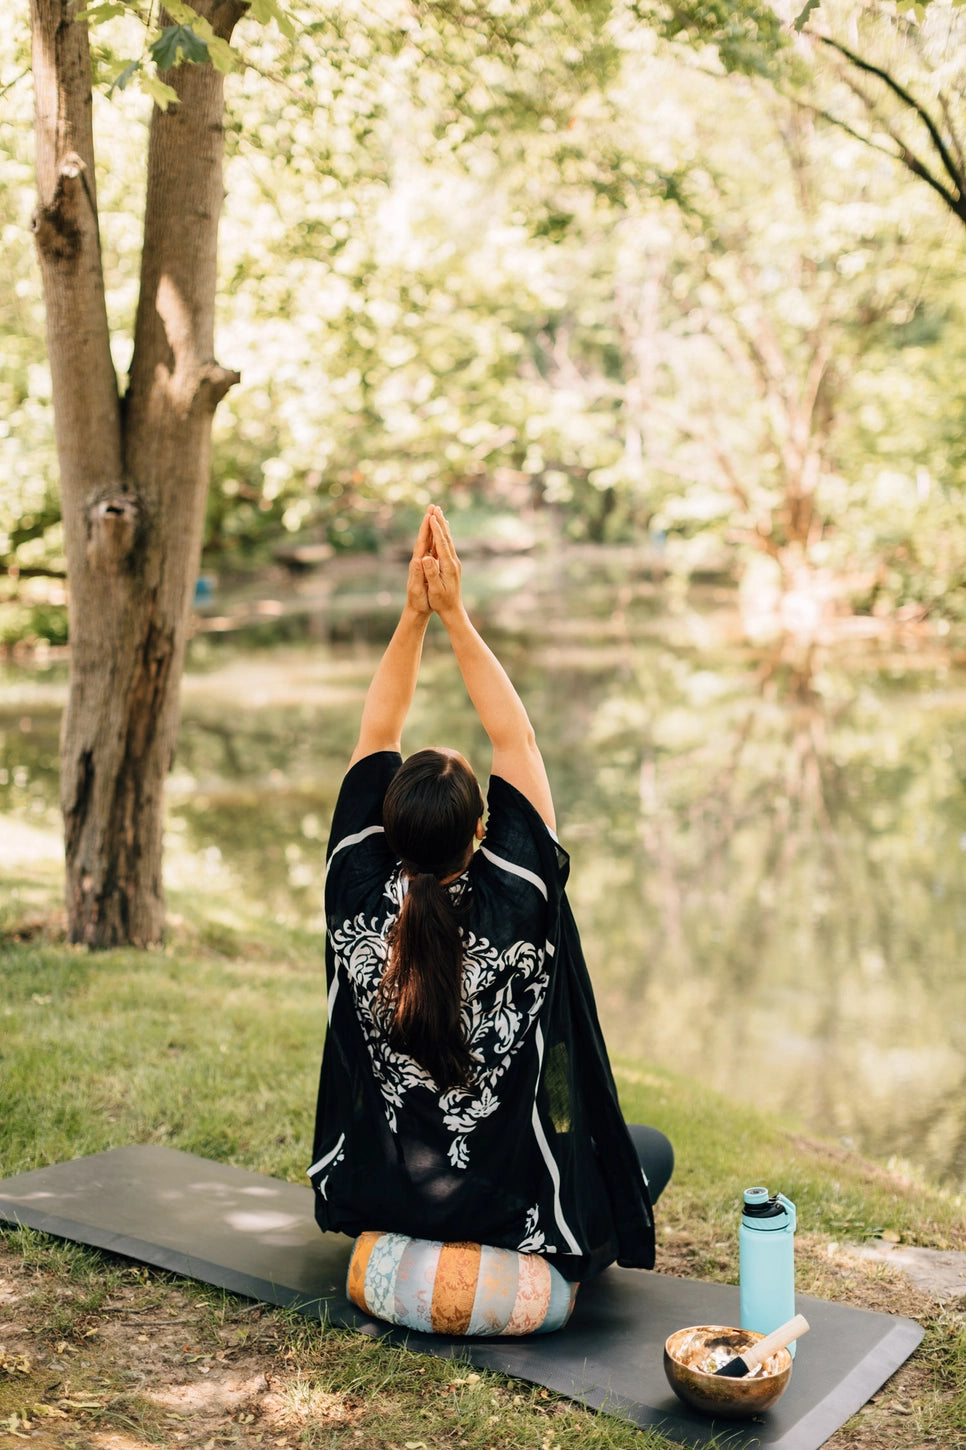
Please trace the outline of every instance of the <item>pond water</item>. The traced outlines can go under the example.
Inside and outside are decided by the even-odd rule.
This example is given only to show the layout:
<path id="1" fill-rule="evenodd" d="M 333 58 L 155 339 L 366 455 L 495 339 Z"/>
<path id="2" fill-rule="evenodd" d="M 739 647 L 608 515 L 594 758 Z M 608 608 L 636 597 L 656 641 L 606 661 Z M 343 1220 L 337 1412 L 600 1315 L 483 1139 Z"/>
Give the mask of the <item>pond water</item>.
<path id="1" fill-rule="evenodd" d="M 804 1128 L 882 1159 L 913 1163 L 937 1180 L 966 1191 L 966 760 L 966 672 L 947 649 L 843 641 L 810 656 L 786 642 L 752 647 L 743 639 L 733 594 L 709 584 L 698 590 L 655 576 L 635 554 L 586 552 L 480 567 L 473 610 L 526 700 L 548 763 L 562 840 L 573 858 L 570 890 L 612 1052 L 666 1065 L 724 1091 L 759 1101 Z M 335 794 L 356 730 L 364 691 L 399 605 L 402 568 L 394 562 L 339 578 L 308 577 L 251 606 L 249 630 L 229 633 L 210 617 L 193 641 L 184 698 L 184 726 L 168 797 L 171 874 L 180 853 L 211 868 L 213 888 L 246 897 L 275 918 L 320 927 L 321 858 Z M 62 684 L 20 678 L 0 702 L 0 810 L 48 824 L 56 815 L 56 732 Z M 433 627 L 405 745 L 452 743 L 484 772 L 488 757 L 444 638 Z"/>

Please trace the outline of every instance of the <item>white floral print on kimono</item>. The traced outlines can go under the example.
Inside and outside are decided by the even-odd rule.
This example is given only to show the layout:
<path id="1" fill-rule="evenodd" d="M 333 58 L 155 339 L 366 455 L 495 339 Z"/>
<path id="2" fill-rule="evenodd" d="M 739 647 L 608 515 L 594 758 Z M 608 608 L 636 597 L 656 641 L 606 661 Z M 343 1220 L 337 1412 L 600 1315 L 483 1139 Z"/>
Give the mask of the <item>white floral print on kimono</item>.
<path id="1" fill-rule="evenodd" d="M 464 965 L 462 979 L 462 1017 L 465 1034 L 474 1062 L 468 1087 L 449 1090 L 438 1099 L 443 1123 L 451 1138 L 446 1155 L 453 1169 L 465 1169 L 470 1163 L 469 1138 L 477 1124 L 500 1108 L 499 1083 L 516 1054 L 530 1037 L 544 1002 L 548 983 L 544 952 L 528 941 L 519 941 L 500 952 L 485 938 L 468 933 L 464 938 Z M 387 957 L 386 936 L 395 918 L 368 922 L 360 915 L 329 934 L 338 972 L 348 979 L 391 1131 L 397 1128 L 397 1111 L 403 1107 L 407 1093 L 420 1088 L 436 1089 L 431 1075 L 410 1056 L 390 1046 L 386 1030 L 388 1018 L 378 996 Z M 387 883 L 386 895 L 395 902 L 399 899 L 398 877 Z M 466 883 L 462 878 L 452 886 L 455 899 L 462 896 Z"/>

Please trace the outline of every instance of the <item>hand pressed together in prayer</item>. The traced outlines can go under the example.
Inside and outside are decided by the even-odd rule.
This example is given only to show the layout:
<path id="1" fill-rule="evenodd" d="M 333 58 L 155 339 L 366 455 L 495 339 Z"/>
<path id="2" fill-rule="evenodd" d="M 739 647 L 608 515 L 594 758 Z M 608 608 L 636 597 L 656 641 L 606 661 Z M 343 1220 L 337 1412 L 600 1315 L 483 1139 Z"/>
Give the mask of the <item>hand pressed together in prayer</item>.
<path id="1" fill-rule="evenodd" d="M 430 615 L 433 611 L 429 598 L 423 564 L 424 558 L 432 552 L 434 546 L 430 521 L 432 508 L 437 506 L 433 506 L 424 514 L 409 563 L 407 582 L 407 605 L 419 615 Z"/>
<path id="2" fill-rule="evenodd" d="M 421 613 L 436 612 L 443 616 L 462 607 L 461 582 L 462 568 L 449 527 L 442 510 L 438 505 L 430 505 L 423 518 L 410 562 L 407 586 L 407 598 L 411 607 Z"/>

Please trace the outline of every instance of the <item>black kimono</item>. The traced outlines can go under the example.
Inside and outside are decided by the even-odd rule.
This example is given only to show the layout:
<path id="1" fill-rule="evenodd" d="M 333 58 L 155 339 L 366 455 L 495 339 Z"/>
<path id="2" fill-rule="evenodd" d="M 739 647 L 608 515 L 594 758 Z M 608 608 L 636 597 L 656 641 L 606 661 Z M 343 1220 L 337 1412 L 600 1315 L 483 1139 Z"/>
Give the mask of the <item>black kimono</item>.
<path id="1" fill-rule="evenodd" d="M 329 1024 L 322 1064 L 311 1176 L 319 1226 L 354 1236 L 366 1230 L 392 1231 L 423 1239 L 467 1240 L 544 1255 L 569 1279 L 583 1280 L 612 1262 L 650 1269 L 654 1261 L 654 1230 L 646 1183 L 622 1117 L 575 924 L 564 892 L 569 859 L 531 804 L 508 782 L 493 776 L 489 786 L 487 835 L 464 874 L 447 888 L 459 906 L 464 951 L 462 1016 L 474 1063 L 469 1086 L 439 1093 L 430 1075 L 411 1058 L 389 1046 L 377 993 L 386 960 L 386 935 L 399 910 L 407 882 L 386 843 L 382 822 L 382 797 L 402 758 L 385 751 L 356 762 L 343 782 L 330 834 L 325 898 Z"/>

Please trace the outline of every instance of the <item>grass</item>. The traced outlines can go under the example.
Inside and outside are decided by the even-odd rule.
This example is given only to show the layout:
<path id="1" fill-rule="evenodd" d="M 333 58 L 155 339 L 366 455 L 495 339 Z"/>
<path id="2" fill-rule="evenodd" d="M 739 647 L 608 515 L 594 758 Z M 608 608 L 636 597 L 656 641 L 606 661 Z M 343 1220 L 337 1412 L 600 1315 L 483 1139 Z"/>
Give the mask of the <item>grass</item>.
<path id="1" fill-rule="evenodd" d="M 0 1235 L 0 1433 L 74 1450 L 106 1446 L 258 1444 L 427 1450 L 529 1447 L 533 1450 L 664 1450 L 667 1440 L 533 1387 L 337 1331 L 112 1257 L 22 1230 Z M 115 951 L 94 956 L 66 945 L 52 928 L 54 880 L 34 872 L 13 883 L 0 912 L 0 1172 L 4 1177 L 50 1162 L 135 1142 L 156 1142 L 304 1182 L 324 1024 L 322 950 L 317 938 L 245 915 L 238 906 L 181 896 L 171 902 L 174 925 L 169 945 L 155 952 Z M 841 1243 L 881 1235 L 933 1247 L 966 1249 L 963 1203 L 949 1193 L 808 1137 L 660 1069 L 617 1061 L 615 1069 L 627 1117 L 660 1124 L 676 1144 L 678 1170 L 660 1208 L 660 1266 L 696 1277 L 736 1283 L 738 1201 L 746 1182 L 765 1182 L 795 1200 L 799 1212 L 798 1281 L 802 1291 L 915 1314 L 926 1325 L 926 1340 L 912 1363 L 831 1444 L 845 1446 L 966 1446 L 966 1332 L 962 1315 L 918 1296 L 887 1270 L 858 1265 L 840 1253 Z"/>

